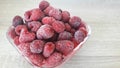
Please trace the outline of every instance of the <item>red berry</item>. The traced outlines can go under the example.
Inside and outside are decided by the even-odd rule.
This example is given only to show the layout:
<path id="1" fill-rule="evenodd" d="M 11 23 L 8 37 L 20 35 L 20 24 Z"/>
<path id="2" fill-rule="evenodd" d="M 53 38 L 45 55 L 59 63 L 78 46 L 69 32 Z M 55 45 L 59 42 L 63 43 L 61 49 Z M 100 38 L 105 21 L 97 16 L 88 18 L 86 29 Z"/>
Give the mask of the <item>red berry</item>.
<path id="1" fill-rule="evenodd" d="M 88 32 L 87 31 L 84 27 L 80 27 L 79 30 L 80 30 L 84 33 L 84 37 L 86 37 Z"/>
<path id="2" fill-rule="evenodd" d="M 58 40 L 70 40 L 72 38 L 72 34 L 66 31 L 62 32 L 59 34 Z"/>
<path id="3" fill-rule="evenodd" d="M 12 39 L 14 39 L 16 36 L 15 27 L 14 29 L 13 27 L 9 29 L 8 32 L 8 36 Z"/>
<path id="4" fill-rule="evenodd" d="M 79 44 L 76 40 L 75 38 L 71 38 L 72 43 L 73 41 L 74 47 L 74 48 L 78 46 Z"/>
<path id="5" fill-rule="evenodd" d="M 69 22 L 70 17 L 70 13 L 67 11 L 62 11 L 62 21 L 67 22 Z"/>
<path id="6" fill-rule="evenodd" d="M 38 9 L 33 9 L 31 15 L 30 19 L 34 21 L 40 20 L 45 16 L 43 12 L 39 9 L 37 8 Z"/>
<path id="7" fill-rule="evenodd" d="M 44 57 L 48 57 L 53 53 L 55 48 L 55 44 L 51 42 L 47 42 L 44 47 L 44 49 L 43 53 Z"/>
<path id="8" fill-rule="evenodd" d="M 80 26 L 81 20 L 79 17 L 75 16 L 74 15 L 71 19 L 70 17 L 69 23 L 72 27 L 77 28 Z"/>
<path id="9" fill-rule="evenodd" d="M 34 40 L 35 38 L 35 34 L 33 32 L 29 32 L 26 30 L 22 29 L 20 35 L 19 39 L 20 43 L 26 42 L 30 42 Z"/>
<path id="10" fill-rule="evenodd" d="M 42 20 L 43 25 L 44 24 L 48 24 L 50 25 L 56 20 L 52 17 L 44 17 Z"/>
<path id="11" fill-rule="evenodd" d="M 16 15 L 13 19 L 12 25 L 15 27 L 18 25 L 20 25 L 24 24 L 23 21 L 22 17 L 21 17 L 17 15 L 17 17 Z"/>
<path id="12" fill-rule="evenodd" d="M 68 54 L 73 51 L 74 47 L 74 45 L 71 41 L 67 40 L 59 40 L 61 41 L 57 41 L 56 44 L 56 49 L 65 55 L 69 55 Z"/>
<path id="13" fill-rule="evenodd" d="M 44 0 L 40 2 L 39 7 L 42 11 L 43 10 L 46 9 L 49 5 L 50 4 L 46 1 Z"/>
<path id="14" fill-rule="evenodd" d="M 62 15 L 59 9 L 53 9 L 49 11 L 49 16 L 53 17 L 57 20 L 61 20 L 62 16 Z"/>
<path id="15" fill-rule="evenodd" d="M 59 65 L 62 61 L 62 54 L 57 52 L 54 52 L 51 56 L 46 59 L 46 66 L 49 68 L 53 68 L 55 66 Z"/>
<path id="16" fill-rule="evenodd" d="M 37 38 L 40 39 L 46 39 L 51 38 L 54 34 L 54 30 L 51 28 L 53 27 L 47 24 L 46 24 L 44 25 L 43 25 L 38 29 L 37 34 Z"/>
<path id="17" fill-rule="evenodd" d="M 80 30 L 79 30 L 75 32 L 74 36 L 75 40 L 79 43 L 83 41 L 85 37 L 84 33 Z"/>
<path id="18" fill-rule="evenodd" d="M 73 27 L 70 31 L 73 36 L 74 34 L 76 30 L 75 30 Z"/>
<path id="19" fill-rule="evenodd" d="M 20 50 L 22 54 L 22 55 L 27 56 L 29 57 L 32 53 L 33 54 L 30 50 L 30 43 L 20 43 L 22 44 L 18 45 L 18 47 Z"/>
<path id="20" fill-rule="evenodd" d="M 38 21 L 31 21 L 33 22 L 28 22 L 28 28 L 32 30 L 30 31 L 36 32 L 42 24 Z"/>
<path id="21" fill-rule="evenodd" d="M 25 19 L 25 21 L 33 21 L 30 19 L 32 12 L 31 14 L 32 10 L 28 10 L 30 11 L 26 11 L 24 15 Z"/>
<path id="22" fill-rule="evenodd" d="M 19 40 L 19 36 L 16 36 L 14 39 L 14 44 L 18 46 L 20 44 Z"/>
<path id="23" fill-rule="evenodd" d="M 71 30 L 71 26 L 67 23 L 65 23 L 65 29 L 66 31 L 70 31 Z"/>
<path id="24" fill-rule="evenodd" d="M 48 6 L 44 11 L 45 15 L 49 15 L 50 10 L 55 9 L 51 6 Z"/>
<path id="25" fill-rule="evenodd" d="M 40 54 L 33 54 L 29 56 L 30 61 L 35 65 L 38 66 L 42 66 L 43 63 L 42 62 L 44 61 L 44 57 Z"/>
<path id="26" fill-rule="evenodd" d="M 86 30 L 86 27 L 85 22 L 81 21 L 81 23 L 79 27 L 84 27 Z"/>
<path id="27" fill-rule="evenodd" d="M 42 40 L 35 40 L 31 42 L 30 45 L 30 49 L 32 53 L 41 53 L 43 51 L 44 43 Z"/>
<path id="28" fill-rule="evenodd" d="M 19 35 L 20 35 L 22 29 L 27 30 L 27 26 L 25 25 L 18 25 L 15 29 L 16 34 Z"/>
<path id="29" fill-rule="evenodd" d="M 61 21 L 54 21 L 52 24 L 53 29 L 58 33 L 63 32 L 65 30 L 65 26 L 63 22 Z"/>

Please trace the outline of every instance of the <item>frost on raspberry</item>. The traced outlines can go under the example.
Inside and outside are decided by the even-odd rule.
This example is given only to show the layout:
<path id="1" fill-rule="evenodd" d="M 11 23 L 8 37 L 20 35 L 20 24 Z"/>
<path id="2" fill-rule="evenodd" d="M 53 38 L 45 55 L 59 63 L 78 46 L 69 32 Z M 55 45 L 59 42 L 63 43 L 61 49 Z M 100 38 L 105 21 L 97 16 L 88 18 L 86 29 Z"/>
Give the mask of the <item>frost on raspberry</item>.
<path id="1" fill-rule="evenodd" d="M 54 30 L 53 30 L 52 26 L 51 26 L 47 24 L 43 25 L 38 29 L 37 34 L 36 34 L 38 39 L 47 39 L 51 38 L 54 34 Z"/>
<path id="2" fill-rule="evenodd" d="M 43 50 L 44 45 L 44 41 L 40 40 L 35 40 L 31 42 L 30 45 L 30 49 L 32 53 L 41 53 Z"/>
<path id="3" fill-rule="evenodd" d="M 46 1 L 44 0 L 40 2 L 39 7 L 42 11 L 43 10 L 46 9 L 49 5 L 50 4 Z"/>
<path id="4" fill-rule="evenodd" d="M 59 35 L 58 40 L 70 40 L 72 38 L 72 34 L 70 32 L 64 31 L 65 32 L 61 32 Z"/>
<path id="5" fill-rule="evenodd" d="M 35 32 L 39 29 L 42 24 L 38 21 L 31 21 L 33 22 L 28 22 L 28 27 L 31 31 Z"/>
<path id="6" fill-rule="evenodd" d="M 56 49 L 65 55 L 65 56 L 72 52 L 74 48 L 74 45 L 71 41 L 67 40 L 59 40 L 61 41 L 57 41 L 56 44 Z"/>
<path id="7" fill-rule="evenodd" d="M 61 21 L 54 21 L 52 24 L 53 29 L 58 33 L 60 33 L 64 31 L 65 30 L 65 26 L 63 22 Z"/>
<path id="8" fill-rule="evenodd" d="M 44 57 L 48 57 L 54 52 L 55 48 L 55 44 L 51 42 L 47 42 L 44 47 L 44 49 L 43 53 Z"/>
<path id="9" fill-rule="evenodd" d="M 44 24 L 48 24 L 50 25 L 56 20 L 52 17 L 44 17 L 42 20 L 43 25 Z"/>

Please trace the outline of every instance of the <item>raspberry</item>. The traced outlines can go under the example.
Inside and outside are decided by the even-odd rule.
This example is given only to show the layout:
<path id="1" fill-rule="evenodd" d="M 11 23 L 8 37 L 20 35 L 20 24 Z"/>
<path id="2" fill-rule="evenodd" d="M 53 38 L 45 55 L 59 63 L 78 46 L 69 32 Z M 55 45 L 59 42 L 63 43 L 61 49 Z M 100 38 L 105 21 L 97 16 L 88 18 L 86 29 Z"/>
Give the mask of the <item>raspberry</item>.
<path id="1" fill-rule="evenodd" d="M 71 38 L 72 43 L 73 41 L 74 47 L 74 48 L 78 46 L 80 44 L 74 39 L 76 38 Z"/>
<path id="2" fill-rule="evenodd" d="M 8 31 L 8 36 L 12 39 L 14 39 L 16 36 L 15 28 L 10 28 Z"/>
<path id="3" fill-rule="evenodd" d="M 28 21 L 38 21 L 42 19 L 45 15 L 44 14 L 40 9 L 36 8 L 37 9 L 30 10 L 25 12 L 24 17 L 25 15 L 25 20 Z"/>
<path id="4" fill-rule="evenodd" d="M 46 39 L 51 38 L 54 34 L 54 30 L 51 28 L 53 27 L 47 24 L 46 24 L 44 25 L 43 25 L 38 29 L 37 34 L 37 38 L 40 39 Z"/>
<path id="5" fill-rule="evenodd" d="M 49 16 L 53 17 L 57 20 L 61 20 L 62 16 L 62 15 L 59 9 L 53 9 L 49 11 Z"/>
<path id="6" fill-rule="evenodd" d="M 26 25 L 18 25 L 15 29 L 16 34 L 19 35 L 20 35 L 22 29 L 27 30 L 27 29 Z"/>
<path id="7" fill-rule="evenodd" d="M 44 57 L 49 57 L 53 52 L 55 48 L 55 44 L 51 42 L 47 42 L 44 47 L 44 49 L 43 53 Z"/>
<path id="8" fill-rule="evenodd" d="M 32 10 L 28 10 L 30 11 L 26 11 L 24 15 L 26 21 L 33 21 L 30 19 L 32 12 L 31 14 Z"/>
<path id="9" fill-rule="evenodd" d="M 42 20 L 43 25 L 44 24 L 48 24 L 50 25 L 56 20 L 52 17 L 44 17 Z"/>
<path id="10" fill-rule="evenodd" d="M 20 44 L 19 40 L 19 36 L 16 36 L 14 39 L 14 43 L 15 45 L 19 45 Z"/>
<path id="11" fill-rule="evenodd" d="M 65 55 L 69 55 L 68 54 L 73 51 L 74 47 L 74 45 L 71 41 L 67 40 L 59 40 L 61 41 L 57 41 L 56 44 L 56 49 Z"/>
<path id="12" fill-rule="evenodd" d="M 51 56 L 46 59 L 46 66 L 49 68 L 53 68 L 55 66 L 59 65 L 62 61 L 62 54 L 57 52 L 54 52 Z"/>
<path id="13" fill-rule="evenodd" d="M 46 9 L 49 5 L 50 4 L 46 1 L 44 0 L 40 2 L 39 7 L 42 11 L 43 10 Z"/>
<path id="14" fill-rule="evenodd" d="M 22 17 L 21 17 L 17 15 L 17 17 L 16 15 L 13 19 L 12 25 L 15 27 L 18 25 L 20 25 L 24 24 L 23 21 Z"/>
<path id="15" fill-rule="evenodd" d="M 30 42 L 30 49 L 32 53 L 41 53 L 43 49 L 44 45 L 44 42 L 41 40 L 34 40 L 34 42 L 33 40 L 31 44 Z"/>
<path id="16" fill-rule="evenodd" d="M 20 43 L 22 44 L 18 45 L 18 47 L 20 50 L 22 54 L 22 55 L 27 56 L 29 57 L 32 53 L 33 54 L 30 50 L 30 43 Z"/>
<path id="17" fill-rule="evenodd" d="M 72 37 L 71 33 L 70 33 L 66 31 L 62 32 L 59 34 L 58 40 L 70 40 Z"/>
<path id="18" fill-rule="evenodd" d="M 29 56 L 30 61 L 34 64 L 38 66 L 41 66 L 43 61 L 44 61 L 44 57 L 40 54 L 33 54 Z"/>
<path id="19" fill-rule="evenodd" d="M 75 32 L 74 36 L 75 40 L 79 43 L 83 41 L 85 37 L 84 33 L 80 30 L 79 30 Z"/>
<path id="20" fill-rule="evenodd" d="M 84 22 L 82 20 L 81 23 L 79 27 L 84 27 L 86 30 L 86 26 Z"/>
<path id="21" fill-rule="evenodd" d="M 35 35 L 32 31 L 31 33 L 26 30 L 22 29 L 20 35 L 19 39 L 20 43 L 33 41 L 35 39 Z"/>
<path id="22" fill-rule="evenodd" d="M 28 28 L 32 30 L 30 31 L 36 32 L 42 24 L 38 21 L 31 21 L 33 22 L 28 22 Z"/>
<path id="23" fill-rule="evenodd" d="M 74 34 L 76 30 L 75 30 L 73 27 L 70 31 L 73 36 Z"/>
<path id="24" fill-rule="evenodd" d="M 67 22 L 69 22 L 70 17 L 70 13 L 67 11 L 62 11 L 62 21 Z"/>
<path id="25" fill-rule="evenodd" d="M 54 21 L 52 24 L 53 29 L 58 33 L 63 32 L 65 30 L 65 26 L 63 22 L 61 21 Z"/>
<path id="26" fill-rule="evenodd" d="M 66 31 L 70 31 L 71 30 L 71 26 L 67 23 L 65 23 L 65 29 Z"/>
<path id="27" fill-rule="evenodd" d="M 55 9 L 51 6 L 48 6 L 44 11 L 45 15 L 49 15 L 50 10 Z"/>
<path id="28" fill-rule="evenodd" d="M 34 21 L 40 20 L 45 16 L 43 12 L 39 9 L 34 9 L 32 10 L 32 14 L 30 18 L 30 19 Z"/>
<path id="29" fill-rule="evenodd" d="M 88 36 L 87 35 L 87 31 L 84 27 L 80 27 L 79 30 L 80 30 L 84 33 L 84 37 Z"/>
<path id="30" fill-rule="evenodd" d="M 69 23 L 72 27 L 77 28 L 80 26 L 81 20 L 79 17 L 75 16 L 74 15 L 71 19 L 70 17 Z"/>

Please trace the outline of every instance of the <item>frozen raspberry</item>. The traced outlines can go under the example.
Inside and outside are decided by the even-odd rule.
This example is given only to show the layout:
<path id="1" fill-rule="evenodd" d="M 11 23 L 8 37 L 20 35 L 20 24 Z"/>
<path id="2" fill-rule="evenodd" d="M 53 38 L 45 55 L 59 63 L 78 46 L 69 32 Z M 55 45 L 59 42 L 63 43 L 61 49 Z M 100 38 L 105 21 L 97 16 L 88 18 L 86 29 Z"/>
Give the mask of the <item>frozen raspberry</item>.
<path id="1" fill-rule="evenodd" d="M 62 16 L 61 11 L 60 13 L 59 9 L 53 9 L 49 11 L 49 16 L 53 17 L 57 20 L 61 20 Z"/>
<path id="2" fill-rule="evenodd" d="M 34 9 L 32 10 L 32 14 L 30 18 L 30 19 L 34 21 L 40 20 L 45 16 L 43 12 L 39 9 Z"/>
<path id="3" fill-rule="evenodd" d="M 84 27 L 86 30 L 86 27 L 85 22 L 81 21 L 81 23 L 79 27 L 82 28 L 80 27 Z"/>
<path id="4" fill-rule="evenodd" d="M 38 66 L 41 66 L 43 61 L 44 61 L 44 57 L 40 54 L 33 54 L 29 56 L 30 61 L 34 64 Z"/>
<path id="5" fill-rule="evenodd" d="M 72 27 L 77 28 L 80 26 L 81 20 L 79 17 L 75 16 L 74 15 L 71 19 L 70 17 L 69 23 Z"/>
<path id="6" fill-rule="evenodd" d="M 32 10 L 28 10 L 30 11 L 26 11 L 24 15 L 25 19 L 25 21 L 33 21 L 30 19 L 32 12 L 31 14 Z"/>
<path id="7" fill-rule="evenodd" d="M 69 22 L 70 17 L 70 13 L 67 11 L 62 11 L 62 21 L 67 22 Z"/>
<path id="8" fill-rule="evenodd" d="M 19 39 L 20 43 L 33 41 L 35 38 L 35 34 L 33 32 L 29 32 L 26 30 L 22 29 L 20 35 Z"/>
<path id="9" fill-rule="evenodd" d="M 71 26 L 67 23 L 65 23 L 65 29 L 66 31 L 70 31 L 71 30 Z"/>
<path id="10" fill-rule="evenodd" d="M 16 36 L 14 39 L 14 44 L 18 46 L 20 44 L 19 40 L 19 36 Z"/>
<path id="11" fill-rule="evenodd" d="M 17 17 L 16 15 L 13 19 L 12 25 L 15 27 L 18 25 L 20 25 L 24 24 L 23 21 L 22 17 L 21 17 L 17 15 Z"/>
<path id="12" fill-rule="evenodd" d="M 83 41 L 85 37 L 84 33 L 80 30 L 79 30 L 75 32 L 74 36 L 75 40 L 79 43 Z"/>
<path id="13" fill-rule="evenodd" d="M 46 59 L 46 66 L 49 68 L 53 68 L 55 66 L 59 65 L 62 61 L 63 58 L 61 53 L 55 52 L 51 55 L 51 56 Z"/>
<path id="14" fill-rule="evenodd" d="M 43 25 L 38 29 L 37 34 L 37 38 L 40 39 L 46 39 L 51 38 L 54 34 L 54 30 L 51 28 L 53 27 L 47 24 L 46 24 L 44 25 Z"/>
<path id="15" fill-rule="evenodd" d="M 34 42 L 33 40 L 31 44 L 30 42 L 30 49 L 32 53 L 41 53 L 43 49 L 44 45 L 44 42 L 41 40 L 34 40 Z"/>
<path id="16" fill-rule="evenodd" d="M 50 4 L 46 1 L 44 0 L 40 2 L 39 7 L 42 11 L 43 10 L 46 9 L 49 5 Z"/>
<path id="17" fill-rule="evenodd" d="M 67 40 L 59 40 L 61 41 L 57 41 L 56 44 L 56 49 L 65 55 L 69 55 L 68 54 L 73 51 L 74 47 L 74 45 L 71 41 Z"/>
<path id="18" fill-rule="evenodd" d="M 75 30 L 73 27 L 70 31 L 73 36 L 74 34 L 76 30 Z"/>
<path id="19" fill-rule="evenodd" d="M 33 22 L 28 22 L 28 28 L 32 30 L 30 31 L 36 32 L 42 24 L 38 21 L 31 21 Z"/>
<path id="20" fill-rule="evenodd" d="M 8 36 L 12 39 L 14 39 L 16 36 L 15 28 L 10 28 L 8 31 Z"/>
<path id="21" fill-rule="evenodd" d="M 56 20 L 52 17 L 44 17 L 42 20 L 43 25 L 44 24 L 48 24 L 50 25 Z"/>
<path id="22" fill-rule="evenodd" d="M 16 34 L 19 35 L 20 35 L 22 29 L 27 30 L 27 26 L 25 25 L 18 25 L 15 29 Z"/>
<path id="23" fill-rule="evenodd" d="M 73 41 L 74 47 L 74 48 L 78 46 L 79 44 L 76 40 L 75 38 L 71 38 L 72 43 Z"/>
<path id="24" fill-rule="evenodd" d="M 38 21 L 42 19 L 45 15 L 44 14 L 40 9 L 36 8 L 37 9 L 30 10 L 25 12 L 24 17 L 25 15 L 25 20 L 28 21 Z"/>
<path id="25" fill-rule="evenodd" d="M 51 6 L 48 6 L 44 11 L 45 15 L 49 15 L 50 10 L 55 9 Z"/>
<path id="26" fill-rule="evenodd" d="M 70 40 L 72 38 L 72 34 L 66 31 L 62 32 L 59 34 L 58 40 Z"/>
<path id="27" fill-rule="evenodd" d="M 47 42 L 44 47 L 43 53 L 44 57 L 49 57 L 53 52 L 55 48 L 55 44 L 51 42 Z"/>
<path id="28" fill-rule="evenodd" d="M 80 27 L 79 30 L 80 30 L 84 33 L 84 37 L 86 37 L 88 32 L 87 31 L 84 27 Z"/>
<path id="29" fill-rule="evenodd" d="M 30 50 L 30 43 L 20 43 L 22 44 L 18 45 L 18 47 L 20 50 L 22 54 L 22 55 L 27 56 L 31 56 L 29 55 L 33 54 Z"/>
<path id="30" fill-rule="evenodd" d="M 53 29 L 58 33 L 63 32 L 65 30 L 65 26 L 63 22 L 61 21 L 54 21 L 52 24 Z"/>

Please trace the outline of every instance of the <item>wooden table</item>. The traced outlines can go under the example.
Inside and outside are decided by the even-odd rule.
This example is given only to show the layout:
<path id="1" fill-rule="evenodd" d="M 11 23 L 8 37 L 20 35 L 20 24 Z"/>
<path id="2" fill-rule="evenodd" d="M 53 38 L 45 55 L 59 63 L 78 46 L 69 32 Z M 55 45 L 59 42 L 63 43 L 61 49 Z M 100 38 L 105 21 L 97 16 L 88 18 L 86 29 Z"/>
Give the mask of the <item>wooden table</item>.
<path id="1" fill-rule="evenodd" d="M 60 68 L 120 68 L 120 0 L 67 0 L 69 1 L 61 0 L 49 0 L 49 1 L 53 7 L 54 6 L 57 8 L 61 8 L 61 9 L 70 11 L 72 17 L 74 15 L 81 17 L 85 22 L 91 26 L 92 32 L 91 36 L 87 42 L 84 45 L 75 55 L 75 56 L 64 65 Z M 14 48 L 8 41 L 6 37 L 6 32 L 9 26 L 11 25 L 12 19 L 15 15 L 20 15 L 23 17 L 25 11 L 33 8 L 38 7 L 38 5 L 40 1 L 38 0 L 1 0 L 0 3 L 0 68 L 32 68 L 32 66 L 23 59 Z"/>

